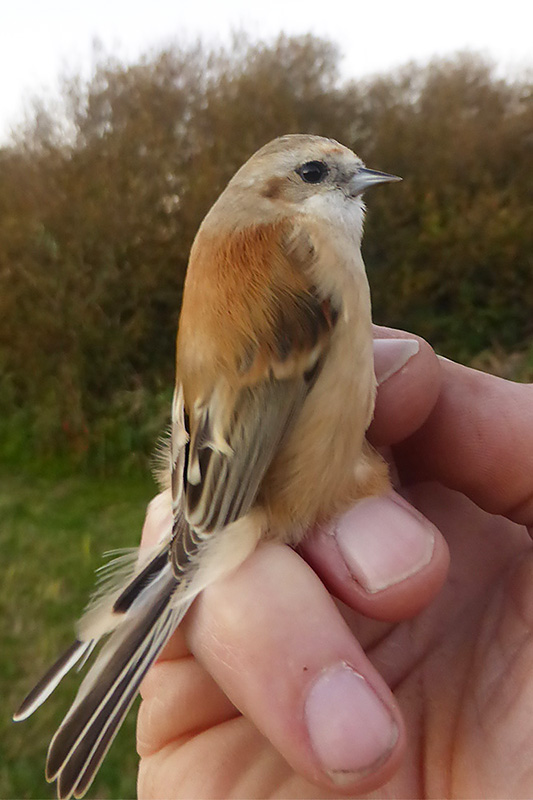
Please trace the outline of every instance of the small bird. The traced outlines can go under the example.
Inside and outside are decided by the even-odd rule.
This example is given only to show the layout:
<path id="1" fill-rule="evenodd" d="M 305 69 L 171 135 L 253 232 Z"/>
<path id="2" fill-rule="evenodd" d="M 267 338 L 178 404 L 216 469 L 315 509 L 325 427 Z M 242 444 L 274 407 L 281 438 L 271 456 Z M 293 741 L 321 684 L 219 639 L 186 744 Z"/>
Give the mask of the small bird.
<path id="1" fill-rule="evenodd" d="M 384 493 L 389 489 L 388 467 L 364 437 L 373 414 L 376 385 L 373 363 L 370 294 L 360 250 L 364 213 L 362 193 L 372 185 L 401 179 L 369 168 L 350 150 L 332 139 L 300 134 L 279 137 L 262 148 L 240 168 L 202 222 L 191 249 L 177 339 L 176 376 L 167 471 L 174 523 L 157 545 L 113 560 L 76 629 L 76 640 L 30 692 L 13 718 L 22 721 L 39 707 L 73 666 L 85 662 L 102 638 L 109 637 L 82 682 L 73 703 L 50 744 L 46 767 L 47 781 L 57 780 L 58 798 L 82 797 L 89 787 L 145 675 L 198 594 L 209 584 L 239 566 L 262 539 L 276 539 L 295 546 L 312 526 L 329 521 L 360 498 Z"/>

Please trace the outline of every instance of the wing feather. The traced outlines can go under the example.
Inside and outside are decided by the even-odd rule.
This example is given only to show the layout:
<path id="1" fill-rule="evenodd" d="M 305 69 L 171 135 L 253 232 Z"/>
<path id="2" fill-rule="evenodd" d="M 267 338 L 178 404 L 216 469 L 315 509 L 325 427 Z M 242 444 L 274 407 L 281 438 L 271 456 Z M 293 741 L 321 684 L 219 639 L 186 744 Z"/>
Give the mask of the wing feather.
<path id="1" fill-rule="evenodd" d="M 208 446 L 201 447 L 198 457 L 201 475 L 200 484 L 185 487 L 185 516 L 190 525 L 202 531 L 212 531 L 230 524 L 250 508 L 257 494 L 260 482 L 295 412 L 301 405 L 306 393 L 305 381 L 301 379 L 282 380 L 272 378 L 240 391 L 245 395 L 242 402 L 238 402 L 239 410 L 237 423 L 226 439 L 232 452 L 229 456 Z"/>
<path id="2" fill-rule="evenodd" d="M 201 264 L 191 263 L 192 269 L 213 272 L 202 279 L 203 287 L 216 281 L 221 262 L 233 261 L 233 272 L 248 273 L 240 288 L 236 285 L 230 302 L 213 306 L 211 297 L 195 294 L 193 282 L 185 293 L 178 339 L 178 384 L 173 405 L 172 480 L 174 508 L 181 511 L 191 528 L 201 535 L 220 529 L 241 517 L 252 507 L 262 480 L 277 450 L 313 385 L 328 347 L 337 316 L 330 298 L 319 297 L 310 276 L 314 253 L 308 236 L 272 226 L 240 234 L 225 242 L 223 251 L 215 246 L 210 249 L 203 243 Z M 181 331 L 193 321 L 203 329 L 196 339 L 206 339 L 208 344 L 202 357 L 192 358 L 182 343 L 193 340 Z M 227 331 L 238 327 L 242 334 L 230 347 L 226 339 Z M 262 301 L 257 308 L 258 290 Z"/>

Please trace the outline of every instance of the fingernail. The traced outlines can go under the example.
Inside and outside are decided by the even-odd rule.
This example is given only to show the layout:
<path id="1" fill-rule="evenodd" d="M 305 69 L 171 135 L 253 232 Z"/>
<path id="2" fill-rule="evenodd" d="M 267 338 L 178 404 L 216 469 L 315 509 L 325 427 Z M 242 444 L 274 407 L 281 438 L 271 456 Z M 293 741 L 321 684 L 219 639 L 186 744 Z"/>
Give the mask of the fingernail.
<path id="1" fill-rule="evenodd" d="M 338 785 L 349 784 L 359 775 L 376 767 L 387 758 L 396 743 L 399 733 L 398 728 L 389 711 L 366 680 L 345 663 L 341 663 L 327 669 L 318 678 L 311 688 L 305 703 L 305 718 L 313 750 L 324 769 Z"/>
<path id="2" fill-rule="evenodd" d="M 356 504 L 352 509 L 337 521 L 333 531 L 341 554 L 352 576 L 370 593 L 376 593 L 398 583 L 416 573 L 430 562 L 435 544 L 435 532 L 431 523 L 397 494 L 392 493 L 383 497 L 365 499 Z"/>
<path id="3" fill-rule="evenodd" d="M 419 352 L 420 346 L 418 340 L 414 339 L 374 339 L 374 366 L 378 385 L 382 384 L 406 365 L 409 360 Z"/>

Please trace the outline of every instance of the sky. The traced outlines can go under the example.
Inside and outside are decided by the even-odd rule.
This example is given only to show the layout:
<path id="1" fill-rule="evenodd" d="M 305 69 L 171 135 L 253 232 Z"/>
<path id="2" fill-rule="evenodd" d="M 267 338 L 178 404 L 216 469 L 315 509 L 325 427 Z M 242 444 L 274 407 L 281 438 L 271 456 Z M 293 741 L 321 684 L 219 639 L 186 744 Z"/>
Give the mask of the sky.
<path id="1" fill-rule="evenodd" d="M 390 70 L 411 60 L 421 61 L 467 49 L 476 51 L 494 59 L 503 71 L 511 73 L 533 66 L 533 2 L 529 0 L 507 0 L 498 3 L 485 0 L 447 0 L 437 3 L 426 0 L 269 0 L 261 3 L 253 0 L 96 0 L 77 2 L 73 0 L 3 0 L 0 29 L 0 143 L 5 142 L 12 125 L 21 120 L 30 95 L 53 94 L 60 73 L 64 70 L 90 75 L 95 38 L 100 41 L 105 52 L 113 53 L 125 61 L 134 61 L 141 53 L 178 41 L 190 41 L 200 37 L 209 42 L 225 42 L 233 30 L 244 30 L 254 38 L 271 38 L 282 31 L 288 34 L 311 33 L 337 42 L 344 57 L 342 64 L 343 74 L 355 78 Z"/>

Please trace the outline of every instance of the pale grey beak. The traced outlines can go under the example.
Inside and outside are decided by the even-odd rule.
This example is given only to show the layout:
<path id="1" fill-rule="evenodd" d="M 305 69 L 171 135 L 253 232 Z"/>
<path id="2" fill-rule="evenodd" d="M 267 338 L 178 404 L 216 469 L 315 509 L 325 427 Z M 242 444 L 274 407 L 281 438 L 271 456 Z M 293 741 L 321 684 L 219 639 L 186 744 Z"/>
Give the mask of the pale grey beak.
<path id="1" fill-rule="evenodd" d="M 401 177 L 396 176 L 364 167 L 360 167 L 356 174 L 352 177 L 349 183 L 349 192 L 350 196 L 355 197 L 360 195 L 370 187 L 380 183 L 402 181 Z"/>

